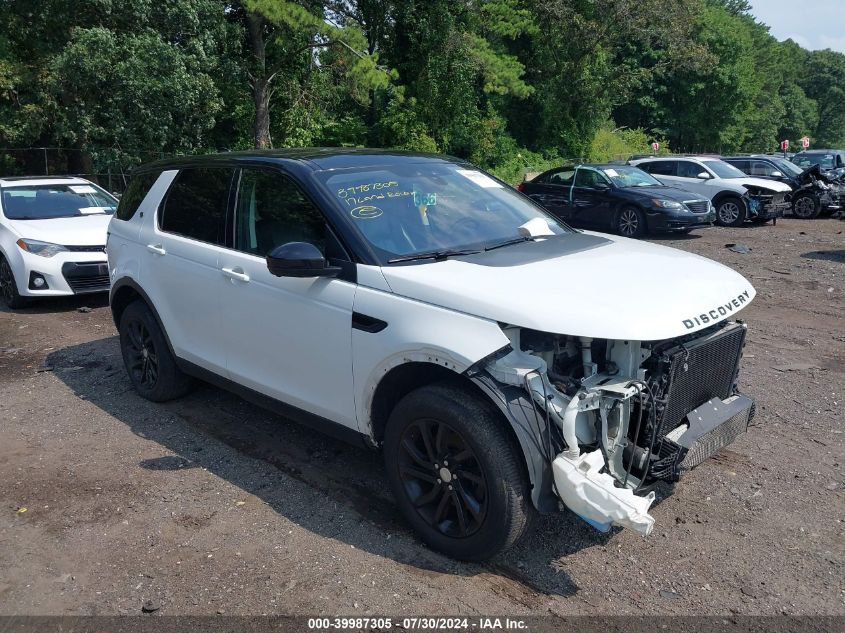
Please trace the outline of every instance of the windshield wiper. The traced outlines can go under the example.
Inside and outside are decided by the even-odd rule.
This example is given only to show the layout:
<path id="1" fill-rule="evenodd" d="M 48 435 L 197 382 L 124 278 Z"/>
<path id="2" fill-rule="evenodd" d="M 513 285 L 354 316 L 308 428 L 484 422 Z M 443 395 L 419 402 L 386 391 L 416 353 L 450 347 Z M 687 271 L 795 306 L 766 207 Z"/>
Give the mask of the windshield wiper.
<path id="1" fill-rule="evenodd" d="M 534 238 L 529 236 L 522 236 L 504 241 L 500 243 L 485 247 L 484 250 L 485 252 L 511 245 L 525 242 L 529 241 L 533 241 Z"/>
<path id="2" fill-rule="evenodd" d="M 442 261 L 450 257 L 457 256 L 476 254 L 482 251 L 475 249 L 466 249 L 464 250 L 442 250 L 419 253 L 396 257 L 388 260 L 388 263 L 395 263 L 420 260 L 428 259 L 432 259 L 436 261 Z"/>

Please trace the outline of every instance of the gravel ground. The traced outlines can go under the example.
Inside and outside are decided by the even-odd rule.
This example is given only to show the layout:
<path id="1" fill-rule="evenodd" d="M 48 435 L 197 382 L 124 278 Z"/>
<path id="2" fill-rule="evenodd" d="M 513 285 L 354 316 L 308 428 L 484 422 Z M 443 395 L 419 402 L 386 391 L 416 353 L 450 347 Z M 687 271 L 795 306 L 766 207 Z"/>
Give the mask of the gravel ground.
<path id="1" fill-rule="evenodd" d="M 0 614 L 140 614 L 145 603 L 158 614 L 321 614 L 374 615 L 495 614 L 845 614 L 845 441 L 842 409 L 845 383 L 845 223 L 830 219 L 805 222 L 786 218 L 775 226 L 703 230 L 680 239 L 654 240 L 716 259 L 743 272 L 759 290 L 757 300 L 741 315 L 751 325 L 740 385 L 759 401 L 756 423 L 746 436 L 689 474 L 653 511 L 657 527 L 648 539 L 626 530 L 601 535 L 569 513 L 539 518 L 528 538 L 500 559 L 485 565 L 458 564 L 425 548 L 402 522 L 382 478 L 379 455 L 323 437 L 206 385 L 182 400 L 159 406 L 136 397 L 125 375 L 106 299 L 92 297 L 45 303 L 17 312 L 0 312 Z M 735 242 L 752 250 L 742 255 L 725 247 Z"/>

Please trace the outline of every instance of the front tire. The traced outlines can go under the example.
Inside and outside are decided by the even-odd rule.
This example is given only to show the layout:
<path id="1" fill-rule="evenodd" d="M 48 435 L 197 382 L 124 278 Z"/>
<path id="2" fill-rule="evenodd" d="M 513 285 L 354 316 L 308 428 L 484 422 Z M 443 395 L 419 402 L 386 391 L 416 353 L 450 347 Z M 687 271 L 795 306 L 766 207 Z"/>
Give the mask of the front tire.
<path id="1" fill-rule="evenodd" d="M 617 214 L 615 225 L 616 232 L 620 235 L 631 238 L 637 238 L 643 236 L 646 232 L 646 223 L 645 218 L 641 211 L 633 207 L 628 206 L 621 209 Z"/>
<path id="2" fill-rule="evenodd" d="M 28 303 L 27 299 L 19 294 L 13 272 L 9 263 L 1 254 L 0 256 L 0 296 L 6 305 L 11 309 L 17 309 L 25 307 Z"/>
<path id="3" fill-rule="evenodd" d="M 430 547 L 456 559 L 478 561 L 489 559 L 514 544 L 527 529 L 531 508 L 523 457 L 496 413 L 484 401 L 463 389 L 447 382 L 422 387 L 405 396 L 391 413 L 385 433 L 384 456 L 388 480 L 400 510 L 419 535 Z"/>
<path id="4" fill-rule="evenodd" d="M 821 214 L 821 203 L 817 197 L 808 193 L 800 194 L 793 200 L 792 210 L 795 217 L 802 219 L 815 219 Z"/>
<path id="5" fill-rule="evenodd" d="M 716 221 L 720 226 L 731 227 L 741 226 L 745 221 L 747 214 L 746 206 L 744 202 L 741 198 L 734 196 L 728 196 L 719 201 L 717 206 Z"/>
<path id="6" fill-rule="evenodd" d="M 125 309 L 120 319 L 119 332 L 121 351 L 129 378 L 139 395 L 154 402 L 163 402 L 183 396 L 189 391 L 192 385 L 192 380 L 178 368 L 168 346 L 164 335 L 149 307 L 142 300 L 136 300 Z"/>

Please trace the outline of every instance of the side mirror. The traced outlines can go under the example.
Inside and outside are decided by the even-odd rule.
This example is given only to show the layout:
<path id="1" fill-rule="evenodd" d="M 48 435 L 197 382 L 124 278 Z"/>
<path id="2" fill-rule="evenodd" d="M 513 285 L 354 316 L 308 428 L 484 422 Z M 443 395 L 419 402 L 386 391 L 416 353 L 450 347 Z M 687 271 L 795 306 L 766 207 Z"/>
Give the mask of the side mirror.
<path id="1" fill-rule="evenodd" d="M 335 277 L 341 272 L 341 268 L 329 266 L 323 254 L 312 244 L 304 242 L 289 242 L 273 249 L 266 258 L 268 270 L 276 277 L 294 277 L 298 278 L 319 277 Z"/>
<path id="2" fill-rule="evenodd" d="M 606 190 L 610 189 L 610 185 L 608 183 L 601 181 L 597 181 L 593 186 L 594 189 L 601 190 Z"/>
<path id="3" fill-rule="evenodd" d="M 784 177 L 784 174 L 782 172 L 778 171 L 773 171 L 771 175 L 771 176 L 776 178 L 780 178 Z"/>
<path id="4" fill-rule="evenodd" d="M 701 171 L 697 176 L 697 178 L 702 179 L 710 179 L 711 177 L 709 173 L 705 171 Z"/>

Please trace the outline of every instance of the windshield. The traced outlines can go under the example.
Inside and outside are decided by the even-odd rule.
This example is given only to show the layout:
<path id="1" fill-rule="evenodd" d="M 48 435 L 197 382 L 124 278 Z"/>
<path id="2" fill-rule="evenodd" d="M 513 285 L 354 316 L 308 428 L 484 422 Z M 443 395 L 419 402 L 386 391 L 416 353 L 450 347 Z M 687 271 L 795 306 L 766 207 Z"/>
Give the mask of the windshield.
<path id="1" fill-rule="evenodd" d="M 729 163 L 719 160 L 709 160 L 701 162 L 714 173 L 715 173 L 717 177 L 727 179 L 742 178 L 746 178 L 747 175 Z"/>
<path id="2" fill-rule="evenodd" d="M 14 220 L 30 220 L 63 218 L 97 214 L 113 214 L 117 205 L 116 199 L 98 187 L 90 184 L 47 184 L 37 185 L 3 187 L 2 192 L 2 206 L 5 217 Z"/>
<path id="3" fill-rule="evenodd" d="M 516 191 L 500 183 L 484 173 L 468 166 L 430 161 L 384 167 L 320 172 L 316 175 L 329 193 L 340 205 L 358 231 L 385 263 L 393 258 L 429 253 L 468 250 L 479 250 L 520 238 L 519 227 L 532 219 L 543 219 L 551 235 L 559 235 L 571 232 L 569 228 L 556 220 Z"/>
<path id="4" fill-rule="evenodd" d="M 639 168 L 627 166 L 615 166 L 602 169 L 603 173 L 612 181 L 615 186 L 623 188 L 634 187 L 663 187 L 663 184 L 652 176 Z"/>
<path id="5" fill-rule="evenodd" d="M 796 165 L 785 159 L 779 158 L 775 158 L 777 159 L 772 159 L 772 161 L 778 169 L 788 176 L 797 176 L 801 174 L 803 170 L 797 167 Z"/>
<path id="6" fill-rule="evenodd" d="M 804 169 L 818 164 L 823 169 L 833 169 L 835 165 L 835 158 L 833 154 L 816 153 L 818 154 L 799 154 L 792 158 L 793 163 Z"/>

